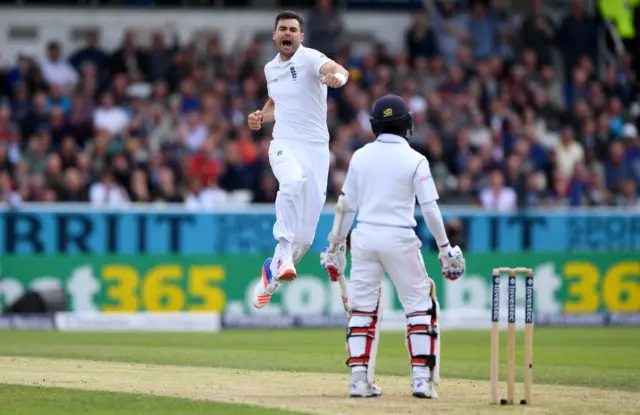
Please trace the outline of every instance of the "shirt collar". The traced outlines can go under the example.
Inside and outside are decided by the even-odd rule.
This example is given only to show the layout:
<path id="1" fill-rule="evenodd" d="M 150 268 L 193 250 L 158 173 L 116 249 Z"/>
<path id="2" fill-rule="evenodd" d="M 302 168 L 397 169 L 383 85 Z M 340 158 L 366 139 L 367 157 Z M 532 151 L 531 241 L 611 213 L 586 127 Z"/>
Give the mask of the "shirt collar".
<path id="1" fill-rule="evenodd" d="M 300 54 L 302 49 L 304 49 L 304 47 L 301 43 L 296 51 L 291 57 L 288 61 L 282 61 L 281 59 L 280 52 L 278 52 L 277 59 L 277 61 L 280 66 L 284 66 L 290 64 L 296 63 L 297 62 L 297 58 Z"/>
<path id="2" fill-rule="evenodd" d="M 408 141 L 404 138 L 400 136 L 392 134 L 382 133 L 384 134 L 380 134 L 377 138 L 376 141 L 383 143 L 396 144 L 403 144 L 408 145 Z"/>

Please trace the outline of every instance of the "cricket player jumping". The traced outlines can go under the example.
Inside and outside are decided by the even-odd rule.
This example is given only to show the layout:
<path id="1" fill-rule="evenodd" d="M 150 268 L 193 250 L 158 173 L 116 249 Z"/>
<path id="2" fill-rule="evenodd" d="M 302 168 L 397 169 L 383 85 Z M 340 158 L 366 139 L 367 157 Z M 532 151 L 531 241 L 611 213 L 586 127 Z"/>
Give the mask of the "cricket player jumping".
<path id="1" fill-rule="evenodd" d="M 333 227 L 340 230 L 329 235 L 331 250 L 327 249 L 321 255 L 321 263 L 333 281 L 344 274 L 346 238 L 358 211 L 358 222 L 351 236 L 352 261 L 348 292 L 348 304 L 351 311 L 347 334 L 348 366 L 350 370 L 350 397 L 375 397 L 381 395 L 381 390 L 373 383 L 369 365 L 374 363 L 372 343 L 377 342 L 378 308 L 381 282 L 386 271 L 394 285 L 406 313 L 407 325 L 406 346 L 410 355 L 412 395 L 416 397 L 438 399 L 435 387 L 439 381 L 439 309 L 432 280 L 428 277 L 420 250 L 421 242 L 413 230 L 416 225 L 414 217 L 416 197 L 428 227 L 438 244 L 443 276 L 451 280 L 457 280 L 465 272 L 465 262 L 460 247 L 450 247 L 437 201 L 439 197 L 426 158 L 409 147 L 406 137 L 413 124 L 412 115 L 403 99 L 394 95 L 386 95 L 375 103 L 371 120 L 372 129 L 378 139 L 356 151 L 352 157 L 341 195 L 336 204 L 336 221 L 343 220 Z"/>
<path id="2" fill-rule="evenodd" d="M 248 125 L 253 130 L 259 130 L 263 123 L 275 121 L 273 136 L 268 153 L 270 164 L 279 185 L 275 203 L 276 221 L 273 230 L 274 238 L 278 241 L 273 258 L 269 258 L 263 263 L 261 280 L 254 289 L 253 305 L 259 309 L 267 305 L 281 281 L 290 281 L 297 277 L 295 266 L 308 250 L 313 241 L 320 215 L 325 203 L 330 162 L 329 139 L 327 124 L 327 87 L 340 88 L 348 81 L 349 73 L 344 68 L 318 51 L 301 45 L 304 39 L 303 21 L 296 13 L 285 11 L 276 16 L 273 38 L 279 51 L 276 57 L 264 66 L 269 99 L 262 109 L 254 112 L 248 116 Z"/>

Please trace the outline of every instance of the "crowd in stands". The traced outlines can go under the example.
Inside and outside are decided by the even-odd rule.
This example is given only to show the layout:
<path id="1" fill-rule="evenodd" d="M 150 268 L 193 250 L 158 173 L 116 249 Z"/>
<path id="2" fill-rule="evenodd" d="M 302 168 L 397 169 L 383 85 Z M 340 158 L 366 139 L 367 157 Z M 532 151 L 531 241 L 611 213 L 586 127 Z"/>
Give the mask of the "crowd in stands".
<path id="1" fill-rule="evenodd" d="M 343 22 L 333 9 L 318 10 L 308 17 L 309 46 L 319 48 L 351 71 L 350 82 L 342 89 L 330 90 L 328 102 L 332 160 L 327 200 L 336 199 L 353 151 L 375 139 L 369 125 L 369 111 L 375 98 L 395 92 L 408 100 L 416 122 L 409 139 L 412 146 L 427 157 L 443 203 L 504 210 L 545 206 L 640 206 L 640 140 L 636 126 L 640 112 L 636 102 L 638 91 L 630 54 L 624 55 L 616 66 L 607 67 L 604 76 L 598 73 L 597 21 L 573 1 L 571 12 L 557 24 L 547 16 L 541 0 L 532 0 L 532 10 L 517 26 L 506 10 L 505 1 L 496 0 L 488 7 L 478 1 L 466 10 L 457 10 L 451 1 L 437 7 L 431 1 L 407 31 L 405 50 L 389 50 L 381 43 L 365 56 L 356 55 L 348 44 L 340 44 Z M 157 32 L 149 48 L 139 48 L 133 33 L 124 33 L 122 45 L 115 51 L 102 50 L 97 32 L 90 35 L 84 48 L 68 52 L 53 38 L 42 61 L 23 56 L 2 74 L 0 110 L 0 203 L 41 202 L 90 202 L 95 205 L 119 206 L 142 203 L 183 203 L 195 210 L 232 203 L 274 203 L 278 185 L 270 169 L 267 154 L 272 131 L 268 125 L 259 133 L 248 130 L 246 115 L 263 106 L 266 96 L 261 43 L 257 38 L 244 50 L 223 50 L 220 34 L 210 33 L 203 49 Z"/>

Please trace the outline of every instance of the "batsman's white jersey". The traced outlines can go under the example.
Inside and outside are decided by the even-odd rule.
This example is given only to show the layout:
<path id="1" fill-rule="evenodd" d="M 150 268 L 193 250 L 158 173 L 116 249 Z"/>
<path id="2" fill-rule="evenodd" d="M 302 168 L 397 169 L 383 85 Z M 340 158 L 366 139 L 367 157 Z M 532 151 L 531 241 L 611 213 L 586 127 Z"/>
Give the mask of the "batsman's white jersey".
<path id="1" fill-rule="evenodd" d="M 330 161 L 329 138 L 327 123 L 327 86 L 320 83 L 322 76 L 319 69 L 330 60 L 317 50 L 300 46 L 294 55 L 287 61 L 282 62 L 279 54 L 264 67 L 269 96 L 275 102 L 275 121 L 272 140 L 269 151 L 270 164 L 280 187 L 279 196 L 276 202 L 276 222 L 273 233 L 276 240 L 283 238 L 294 244 L 298 258 L 311 244 L 315 236 L 315 230 L 325 203 Z"/>
<path id="2" fill-rule="evenodd" d="M 430 285 L 420 250 L 422 244 L 412 228 L 416 226 L 415 216 L 416 198 L 421 205 L 439 199 L 427 159 L 411 148 L 404 137 L 382 133 L 375 141 L 356 151 L 352 157 L 343 188 L 344 198 L 348 207 L 358 212 L 358 222 L 351 235 L 352 264 L 349 285 L 349 305 L 351 309 L 367 312 L 376 310 L 381 281 L 386 270 L 394 285 L 407 314 L 431 309 L 432 304 L 429 295 Z"/>

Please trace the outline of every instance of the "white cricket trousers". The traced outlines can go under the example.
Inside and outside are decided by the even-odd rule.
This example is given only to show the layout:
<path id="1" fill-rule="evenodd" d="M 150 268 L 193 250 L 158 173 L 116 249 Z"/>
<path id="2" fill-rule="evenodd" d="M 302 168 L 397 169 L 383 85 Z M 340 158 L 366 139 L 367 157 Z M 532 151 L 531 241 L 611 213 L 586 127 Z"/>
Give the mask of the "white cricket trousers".
<path id="1" fill-rule="evenodd" d="M 273 235 L 276 240 L 284 239 L 295 245 L 309 247 L 313 242 L 317 225 L 326 200 L 326 195 L 330 161 L 330 153 L 328 144 L 311 143 L 295 140 L 275 139 L 271 141 L 268 154 L 272 170 L 279 184 L 279 189 L 275 200 L 276 220 L 273 230 Z"/>
<path id="2" fill-rule="evenodd" d="M 351 235 L 351 271 L 348 290 L 349 294 L 348 300 L 350 309 L 366 312 L 371 312 L 376 310 L 382 280 L 386 271 L 394 285 L 405 312 L 407 314 L 431 309 L 430 285 L 420 250 L 422 244 L 413 229 L 387 226 L 372 225 L 359 222 Z"/>

